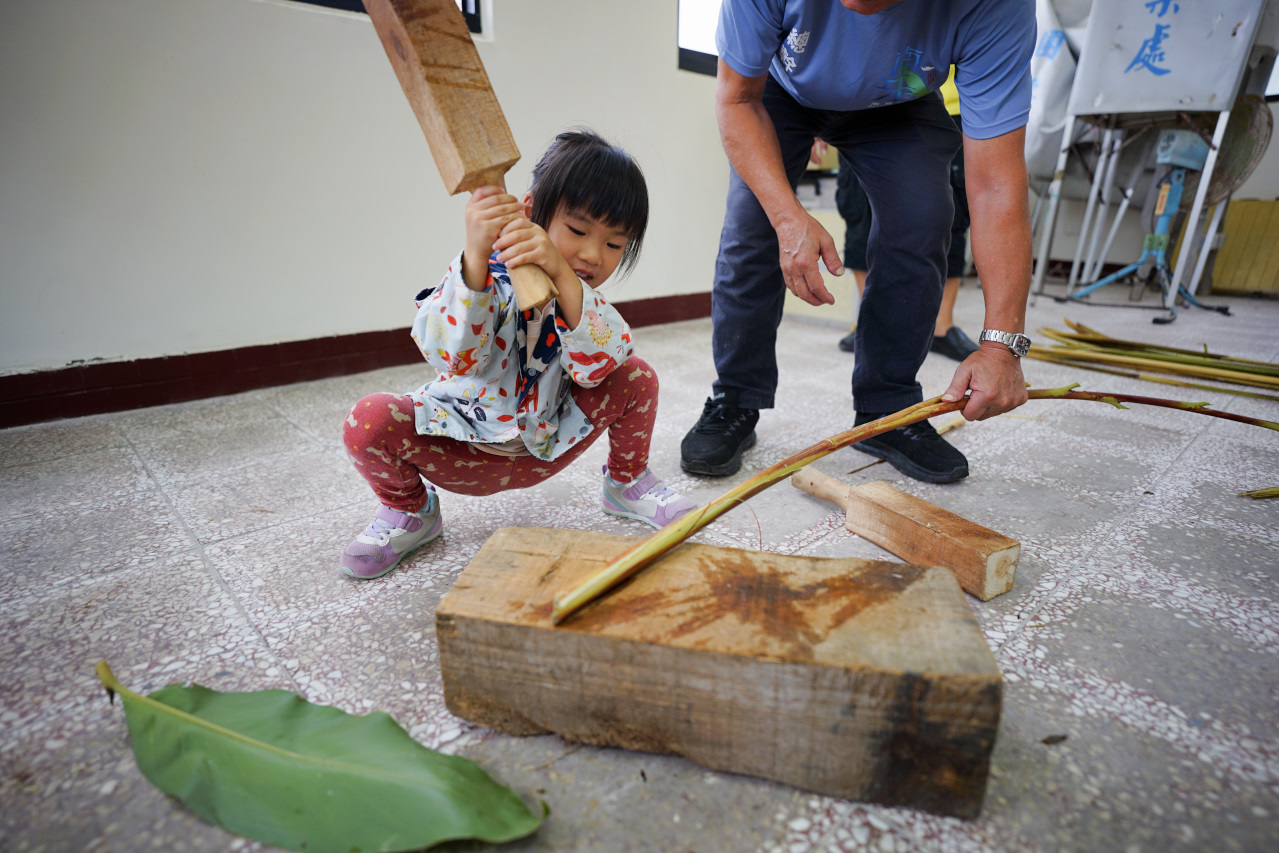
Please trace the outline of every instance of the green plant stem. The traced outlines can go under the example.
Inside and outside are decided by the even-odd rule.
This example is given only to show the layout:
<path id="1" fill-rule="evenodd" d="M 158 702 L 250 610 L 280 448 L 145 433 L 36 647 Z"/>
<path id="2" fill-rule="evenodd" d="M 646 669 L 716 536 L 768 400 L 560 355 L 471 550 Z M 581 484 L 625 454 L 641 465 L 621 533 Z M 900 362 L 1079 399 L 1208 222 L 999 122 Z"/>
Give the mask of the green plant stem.
<path id="1" fill-rule="evenodd" d="M 1279 396 L 1246 391 L 1235 388 L 1229 388 L 1184 381 L 1142 373 L 1133 370 L 1116 367 L 1106 367 L 1086 361 L 1087 355 L 1076 356 L 1063 353 L 1059 355 L 1056 350 L 1048 351 L 1033 347 L 1028 356 L 1035 359 L 1083 369 L 1168 385 L 1228 394 L 1278 402 Z"/>
<path id="2" fill-rule="evenodd" d="M 1255 499 L 1265 499 L 1279 497 L 1279 487 L 1271 487 L 1247 491 L 1240 493 L 1240 497 L 1247 497 Z"/>
<path id="3" fill-rule="evenodd" d="M 220 726 L 144 695 L 138 694 L 126 688 L 118 681 L 106 660 L 101 660 L 95 667 L 95 672 L 111 697 L 117 694 L 146 706 L 156 712 L 180 719 L 191 725 L 206 729 L 226 738 L 238 741 L 253 748 L 298 760 L 320 765 L 339 765 L 338 762 L 308 756 L 282 749 L 266 742 L 247 737 L 239 732 Z"/>
<path id="4" fill-rule="evenodd" d="M 1202 353 L 1114 339 L 1100 339 L 1068 334 L 1049 329 L 1041 329 L 1040 333 L 1067 348 L 1078 351 L 1081 358 L 1095 353 L 1157 361 L 1271 377 L 1279 377 L 1279 364 L 1241 359 L 1206 352 Z"/>
<path id="5" fill-rule="evenodd" d="M 962 408 L 967 401 L 944 402 L 936 397 L 864 425 L 836 434 L 765 469 L 702 508 L 655 532 L 571 589 L 554 597 L 551 621 L 556 624 L 670 551 L 729 510 L 816 460 L 870 437 Z M 1077 384 L 1053 389 L 1030 389 L 1029 399 L 1067 399 L 1103 402 L 1122 409 L 1129 403 L 1184 410 L 1279 431 L 1279 423 L 1210 410 L 1205 402 L 1184 402 L 1139 396 L 1076 391 Z"/>

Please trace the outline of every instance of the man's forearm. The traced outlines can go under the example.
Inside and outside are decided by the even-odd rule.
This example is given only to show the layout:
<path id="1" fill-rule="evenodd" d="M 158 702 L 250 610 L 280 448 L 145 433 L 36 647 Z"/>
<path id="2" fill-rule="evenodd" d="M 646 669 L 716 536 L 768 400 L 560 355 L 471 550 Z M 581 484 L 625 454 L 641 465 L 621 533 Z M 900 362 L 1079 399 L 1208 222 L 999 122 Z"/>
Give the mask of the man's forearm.
<path id="1" fill-rule="evenodd" d="M 1032 261 L 1027 180 L 1023 157 L 1023 132 L 1017 131 L 992 140 L 965 140 L 965 165 L 971 224 L 971 242 L 974 260 L 981 279 L 986 310 L 985 328 L 1009 332 L 1024 332 L 1026 305 L 1029 293 Z"/>
<path id="2" fill-rule="evenodd" d="M 1009 191 L 997 190 L 969 200 L 971 216 L 971 241 L 974 260 L 981 280 L 985 305 L 985 328 L 1009 332 L 1024 332 L 1026 306 L 1030 287 L 1031 265 L 1031 245 L 1028 204 L 1025 193 L 1009 187 Z"/>
<path id="3" fill-rule="evenodd" d="M 802 212 L 802 208 L 786 177 L 781 151 L 772 122 L 762 104 L 758 102 L 724 103 L 717 105 L 717 118 L 723 146 L 733 168 L 752 191 L 760 203 L 774 228 L 787 216 Z"/>
<path id="4" fill-rule="evenodd" d="M 814 305 L 833 304 L 834 298 L 823 283 L 818 261 L 822 260 L 834 275 L 842 274 L 842 266 L 832 239 L 817 221 L 803 208 L 789 182 L 777 133 L 762 100 L 767 78 L 747 78 L 737 74 L 721 59 L 716 90 L 716 113 L 724 148 L 736 172 L 755 196 L 777 235 L 780 266 L 785 286 L 800 299 Z"/>

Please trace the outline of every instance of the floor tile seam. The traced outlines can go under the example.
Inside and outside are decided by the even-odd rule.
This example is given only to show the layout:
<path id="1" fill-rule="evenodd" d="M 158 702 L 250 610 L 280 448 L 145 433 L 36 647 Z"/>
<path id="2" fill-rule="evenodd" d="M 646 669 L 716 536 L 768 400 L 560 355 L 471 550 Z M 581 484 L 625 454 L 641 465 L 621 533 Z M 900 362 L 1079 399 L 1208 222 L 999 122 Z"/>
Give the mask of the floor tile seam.
<path id="1" fill-rule="evenodd" d="M 181 514 L 164 484 L 157 479 L 150 466 L 137 452 L 132 440 L 126 437 L 135 455 L 150 479 L 155 482 L 161 496 L 180 529 L 185 533 L 192 547 L 192 551 L 214 583 L 230 600 L 253 634 L 261 644 L 264 651 L 275 659 L 283 671 L 287 671 L 277 653 L 266 640 L 258 626 L 251 618 L 244 605 L 212 563 L 204 547 Z M 297 691 L 299 686 L 290 673 L 289 680 Z"/>
<path id="2" fill-rule="evenodd" d="M 1094 546 L 1081 556 L 1078 565 L 1088 565 L 1100 551 L 1109 546 L 1119 537 L 1121 531 L 1130 520 L 1141 515 L 1142 507 L 1150 496 L 1143 494 L 1135 502 L 1107 520 L 1105 524 L 1106 532 L 1103 537 L 1095 540 Z M 1190 452 L 1193 445 L 1211 427 L 1210 423 L 1203 425 L 1193 436 L 1188 436 L 1181 450 L 1159 472 L 1152 475 L 1149 484 L 1152 488 L 1165 481 L 1178 462 Z M 1060 580 L 1068 580 L 1069 567 L 1063 566 L 1052 573 L 1059 581 L 1053 588 L 1029 600 L 1035 610 L 1070 596 L 1070 589 L 1061 590 Z M 1026 620 L 1022 620 L 1023 624 L 1016 626 L 1016 630 L 1009 632 L 1009 640 L 1020 635 L 1027 626 Z M 1150 489 L 1157 493 L 1158 489 Z"/>
<path id="3" fill-rule="evenodd" d="M 0 464 L 0 475 L 4 472 L 44 465 L 60 461 L 88 456 L 105 451 L 115 450 L 126 451 L 130 457 L 136 461 L 141 461 L 141 457 L 126 439 L 124 443 L 98 447 L 61 455 L 47 457 L 27 462 L 10 465 Z"/>
<path id="4" fill-rule="evenodd" d="M 275 403 L 274 399 L 268 398 L 263 401 L 266 407 L 274 411 L 280 418 L 303 434 L 309 437 L 322 446 L 327 446 L 336 442 L 337 432 L 327 438 L 320 436 L 301 422 L 290 416 L 289 412 Z"/>
<path id="5" fill-rule="evenodd" d="M 222 545 L 248 536 L 252 536 L 278 527 L 282 527 L 296 520 L 304 520 L 314 518 L 359 506 L 367 505 L 368 501 L 362 500 L 353 500 L 343 504 L 335 504 L 322 509 L 311 510 L 311 512 L 290 515 L 286 519 L 250 529 L 219 538 L 212 538 L 212 540 L 200 541 L 202 545 L 210 546 L 215 545 Z M 178 512 L 177 508 L 173 508 Z"/>
<path id="6" fill-rule="evenodd" d="M 997 653 L 1016 638 L 1021 637 L 1024 630 L 1043 619 L 1041 614 L 1046 608 L 1058 606 L 1074 597 L 1079 590 L 1086 588 L 1081 577 L 1081 568 L 1092 564 L 1097 553 L 1107 547 L 1115 539 L 1124 519 L 1111 517 L 1097 526 L 1105 531 L 1099 538 L 1090 537 L 1096 544 L 1075 559 L 1058 561 L 1060 565 L 1053 564 L 1041 571 L 1035 586 L 1017 605 L 1020 613 L 1027 614 L 1027 619 L 1020 619 L 1018 624 L 1005 631 L 1007 635 L 1005 639 L 991 648 Z M 1071 612 L 1076 614 L 1085 604 L 1079 601 Z M 1050 588 L 1040 588 L 1046 580 L 1054 581 Z"/>
<path id="7" fill-rule="evenodd" d="M 836 836 L 843 827 L 843 823 L 838 820 L 831 820 L 829 826 L 824 833 L 805 850 L 801 853 L 816 853 L 819 851 L 826 850 L 828 844 L 833 847 L 837 840 Z M 792 848 L 788 845 L 783 848 L 789 853 L 791 853 Z"/>
<path id="8" fill-rule="evenodd" d="M 119 443 L 108 444 L 86 449 L 78 450 L 69 453 L 52 455 L 29 461 L 25 461 L 11 464 L 0 460 L 0 472 L 12 469 L 22 468 L 72 458 L 98 453 L 105 450 L 130 449 L 127 440 L 122 439 Z"/>
<path id="9" fill-rule="evenodd" d="M 254 465 L 261 465 L 262 459 L 256 459 L 235 464 L 219 469 L 215 472 L 208 471 L 193 475 L 177 475 L 172 478 L 176 481 L 190 481 L 208 477 L 213 475 L 239 471 Z M 287 451 L 272 453 L 270 459 L 282 459 L 305 455 L 309 453 L 326 453 L 330 450 L 323 441 L 316 440 L 314 446 L 306 445 Z M 164 439 L 155 440 L 141 439 L 135 443 L 144 447 L 150 452 L 155 446 L 164 444 Z M 134 451 L 141 459 L 143 454 L 135 446 Z"/>
<path id="10" fill-rule="evenodd" d="M 1274 651 L 1274 643 L 1279 637 L 1279 604 L 1268 598 L 1238 596 L 1216 592 L 1194 582 L 1193 577 L 1159 570 L 1145 570 L 1142 577 L 1155 582 L 1142 585 L 1132 583 L 1117 572 L 1104 570 L 1101 575 L 1094 569 L 1072 581 L 1063 594 L 1043 603 L 1039 609 L 1036 621 L 1050 626 L 1064 627 L 1070 619 L 1089 603 L 1088 594 L 1107 594 L 1119 597 L 1124 602 L 1155 611 L 1164 611 L 1204 620 L 1214 629 L 1234 634 L 1239 642 L 1254 647 L 1259 652 Z M 1174 595 L 1179 582 L 1191 593 L 1185 597 Z M 1166 589 L 1157 586 L 1162 581 Z"/>
<path id="11" fill-rule="evenodd" d="M 1145 518 L 1147 525 L 1155 525 L 1172 517 L 1179 518 L 1192 511 L 1207 525 L 1233 536 L 1248 537 L 1264 547 L 1272 547 L 1277 542 L 1274 528 L 1246 519 L 1239 519 L 1227 512 L 1213 511 L 1213 506 L 1209 505 L 1197 510 L 1192 509 L 1195 496 L 1195 487 L 1203 485 L 1215 485 L 1228 488 L 1238 497 L 1242 496 L 1235 490 L 1243 486 L 1223 478 L 1209 479 L 1223 469 L 1219 466 L 1206 466 L 1193 459 L 1178 470 L 1188 475 L 1180 478 L 1165 477 L 1159 490 L 1148 490 L 1138 510 Z"/>
<path id="12" fill-rule="evenodd" d="M 1067 702 L 1076 704 L 1083 713 L 1103 721 L 1117 722 L 1155 739 L 1215 769 L 1224 769 L 1241 782 L 1269 786 L 1279 779 L 1279 750 L 1248 746 L 1243 742 L 1261 740 L 1241 730 L 1237 724 L 1224 724 L 1216 720 L 1211 728 L 1197 727 L 1187 722 L 1196 716 L 1184 711 L 1173 701 L 1121 679 L 1110 679 L 1098 672 L 1083 669 L 1072 663 L 1050 663 L 1036 659 L 1033 653 L 1009 656 L 1005 663 L 1018 667 L 1017 679 L 1031 683 L 1038 680 L 1044 689 L 1064 695 Z"/>
<path id="13" fill-rule="evenodd" d="M 809 801 L 807 810 L 789 816 L 789 820 L 801 817 L 818 826 L 819 835 L 816 841 L 808 842 L 809 829 L 796 830 L 784 822 L 783 837 L 770 851 L 788 851 L 801 842 L 810 844 L 802 853 L 876 849 L 885 835 L 894 838 L 896 851 L 949 851 L 953 853 L 982 853 L 993 849 L 987 841 L 990 825 L 983 821 L 968 821 L 946 815 L 913 809 L 900 809 L 871 802 L 844 800 L 834 797 L 823 797 L 815 802 Z M 999 829 L 1009 843 L 1008 849 L 1036 850 L 1014 831 Z M 865 841 L 857 841 L 855 826 L 864 827 L 867 837 Z M 854 835 L 851 846 L 838 837 L 841 831 Z"/>

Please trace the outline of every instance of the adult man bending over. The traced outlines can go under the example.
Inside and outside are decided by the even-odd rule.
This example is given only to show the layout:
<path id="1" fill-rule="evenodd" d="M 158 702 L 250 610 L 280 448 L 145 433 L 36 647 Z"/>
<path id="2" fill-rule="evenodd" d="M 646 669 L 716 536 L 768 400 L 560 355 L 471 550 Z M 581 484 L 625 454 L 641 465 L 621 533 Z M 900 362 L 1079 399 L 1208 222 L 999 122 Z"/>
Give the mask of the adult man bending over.
<path id="1" fill-rule="evenodd" d="M 972 250 L 983 285 L 985 319 L 980 348 L 960 364 L 944 397 L 950 401 L 971 394 L 962 412 L 971 421 L 1010 411 L 1028 399 L 1019 360 L 1025 345 L 1024 317 L 1031 270 L 1028 188 L 1023 150 L 1030 95 L 1029 61 L 1035 39 L 1034 2 L 1022 0 L 724 0 L 719 18 L 716 110 L 721 136 L 732 170 L 713 290 L 713 348 L 718 377 L 700 419 L 682 442 L 682 468 L 695 474 L 728 475 L 739 470 L 742 452 L 754 445 L 758 410 L 773 407 L 777 381 L 776 332 L 783 310 L 785 287 L 811 305 L 834 304 L 819 272 L 818 257 L 835 275 L 843 271 L 832 237 L 801 205 L 794 192 L 816 137 L 840 149 L 867 193 L 874 215 L 868 248 L 868 277 L 858 316 L 852 387 L 858 425 L 923 400 L 916 374 L 928 352 L 943 288 L 953 207 L 948 167 L 961 139 L 937 92 L 953 63 L 962 108 Z M 917 479 L 945 484 L 968 476 L 967 460 L 924 422 L 854 445 Z"/>

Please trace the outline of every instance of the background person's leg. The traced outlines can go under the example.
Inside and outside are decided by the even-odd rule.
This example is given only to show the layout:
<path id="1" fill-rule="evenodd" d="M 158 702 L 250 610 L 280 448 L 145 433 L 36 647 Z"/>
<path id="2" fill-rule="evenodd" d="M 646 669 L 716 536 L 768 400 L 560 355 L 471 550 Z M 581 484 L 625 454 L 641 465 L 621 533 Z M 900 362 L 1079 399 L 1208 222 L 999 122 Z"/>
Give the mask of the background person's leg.
<path id="1" fill-rule="evenodd" d="M 977 349 L 977 344 L 954 323 L 953 310 L 966 264 L 967 241 L 966 237 L 970 222 L 966 193 L 966 186 L 963 159 L 963 146 L 955 153 L 950 166 L 950 182 L 955 210 L 951 228 L 951 239 L 947 257 L 947 277 L 941 305 L 935 327 L 931 351 L 961 362 Z M 958 130 L 963 128 L 958 116 L 951 116 Z"/>
<path id="2" fill-rule="evenodd" d="M 855 175 L 851 165 L 840 153 L 836 195 L 836 207 L 845 223 L 845 233 L 843 263 L 846 269 L 851 271 L 854 276 L 859 295 L 864 291 L 867 265 L 866 250 L 872 219 L 871 209 L 865 193 Z M 856 312 L 850 319 L 850 333 L 839 341 L 839 348 L 846 352 L 855 352 Z"/>

